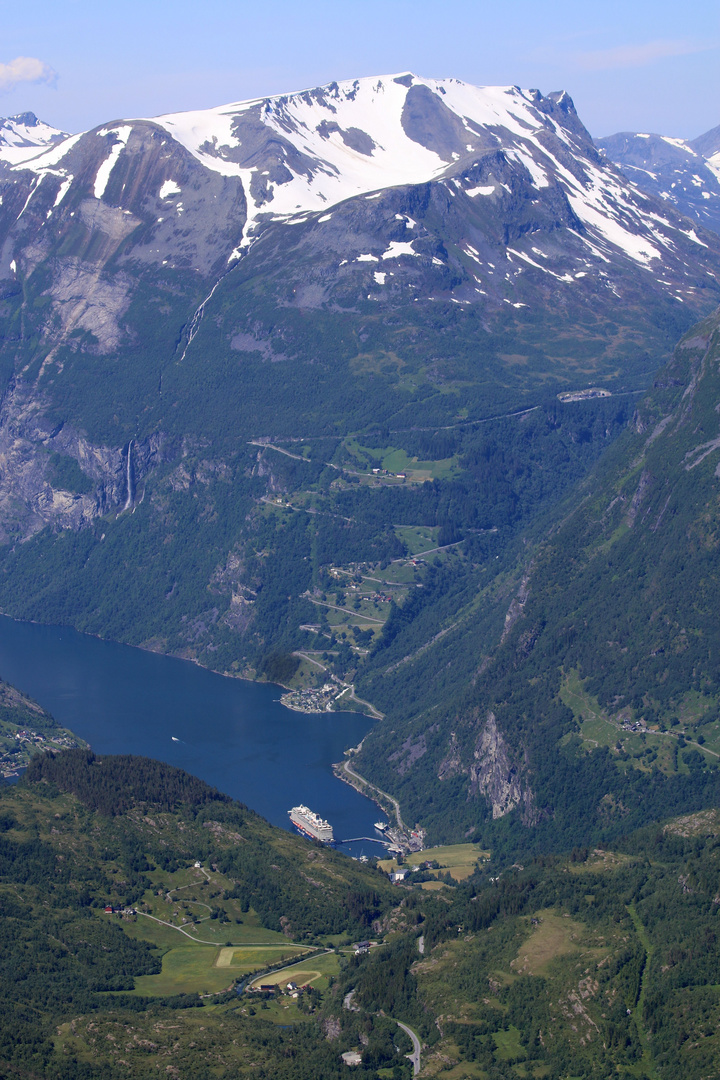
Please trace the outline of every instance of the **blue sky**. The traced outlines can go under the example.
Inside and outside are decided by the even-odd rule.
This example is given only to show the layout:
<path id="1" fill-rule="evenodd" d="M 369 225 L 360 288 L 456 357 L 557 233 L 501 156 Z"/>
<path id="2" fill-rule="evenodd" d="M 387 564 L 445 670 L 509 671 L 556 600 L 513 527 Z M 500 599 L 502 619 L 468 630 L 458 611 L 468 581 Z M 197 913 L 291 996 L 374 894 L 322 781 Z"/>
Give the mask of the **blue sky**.
<path id="1" fill-rule="evenodd" d="M 513 83 L 542 90 L 568 89 L 590 133 L 598 137 L 620 130 L 652 131 L 691 138 L 720 123 L 720 4 L 715 0 L 606 0 L 602 3 L 560 0 L 444 0 L 364 0 L 342 4 L 336 0 L 232 0 L 114 0 L 24 0 L 23 5 L 3 0 L 0 45 L 0 116 L 29 109 L 60 128 L 74 132 L 117 118 L 154 115 L 313 86 L 331 80 L 409 70 L 428 76 L 455 76 L 480 85 Z"/>

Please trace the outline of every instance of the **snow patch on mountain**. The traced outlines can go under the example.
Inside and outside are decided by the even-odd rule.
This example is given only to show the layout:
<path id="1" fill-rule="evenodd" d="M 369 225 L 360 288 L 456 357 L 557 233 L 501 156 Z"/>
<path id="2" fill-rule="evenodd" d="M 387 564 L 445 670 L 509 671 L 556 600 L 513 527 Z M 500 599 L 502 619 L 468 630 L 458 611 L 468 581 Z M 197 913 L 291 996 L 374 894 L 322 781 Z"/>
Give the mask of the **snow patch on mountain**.
<path id="1" fill-rule="evenodd" d="M 480 185 L 473 188 L 466 189 L 465 194 L 471 197 L 475 197 L 477 195 L 481 195 L 485 196 L 493 194 L 496 190 L 496 185 Z"/>
<path id="2" fill-rule="evenodd" d="M 158 197 L 161 199 L 165 199 L 177 194 L 181 194 L 181 189 L 175 181 L 169 179 L 164 181 L 158 193 Z"/>
<path id="3" fill-rule="evenodd" d="M 16 165 L 15 169 L 28 169 L 38 174 L 46 172 L 53 172 L 57 175 L 66 175 L 67 171 L 59 166 L 63 159 L 83 137 L 83 132 L 66 138 L 39 154 Z"/>
<path id="4" fill-rule="evenodd" d="M 412 242 L 391 241 L 387 249 L 382 255 L 382 260 L 395 259 L 403 255 L 418 256 L 418 252 L 414 250 Z"/>
<path id="5" fill-rule="evenodd" d="M 101 164 L 97 172 L 93 190 L 95 198 L 99 200 L 102 198 L 115 165 L 132 131 L 132 125 L 124 125 L 114 129 L 104 129 L 98 132 L 99 136 L 113 135 L 115 138 L 108 156 Z"/>

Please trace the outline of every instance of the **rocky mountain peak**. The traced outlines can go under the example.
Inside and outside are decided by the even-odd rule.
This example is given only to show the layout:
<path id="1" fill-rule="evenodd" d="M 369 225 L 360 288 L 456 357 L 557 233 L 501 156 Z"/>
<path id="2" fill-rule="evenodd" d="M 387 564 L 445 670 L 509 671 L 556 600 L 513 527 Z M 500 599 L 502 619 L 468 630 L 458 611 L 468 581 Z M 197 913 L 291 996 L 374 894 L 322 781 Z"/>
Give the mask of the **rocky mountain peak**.
<path id="1" fill-rule="evenodd" d="M 7 118 L 0 118 L 0 164 L 14 165 L 30 159 L 49 147 L 67 138 L 67 134 L 39 120 L 33 112 L 26 111 Z"/>

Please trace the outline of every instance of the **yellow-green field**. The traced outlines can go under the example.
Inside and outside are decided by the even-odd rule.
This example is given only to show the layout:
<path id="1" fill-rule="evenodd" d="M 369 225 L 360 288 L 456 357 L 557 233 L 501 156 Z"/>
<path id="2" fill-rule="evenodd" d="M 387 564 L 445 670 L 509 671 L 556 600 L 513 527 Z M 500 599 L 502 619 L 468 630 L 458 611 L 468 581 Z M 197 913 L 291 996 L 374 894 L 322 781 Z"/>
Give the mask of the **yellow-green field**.
<path id="1" fill-rule="evenodd" d="M 276 985 L 284 986 L 289 982 L 296 982 L 299 986 L 310 984 L 324 990 L 327 986 L 329 977 L 337 975 L 339 971 L 339 957 L 335 952 L 330 952 L 268 974 L 262 976 L 251 984 Z"/>
<path id="2" fill-rule="evenodd" d="M 284 953 L 279 947 L 235 948 L 193 945 L 189 943 L 171 948 L 162 956 L 162 970 L 159 974 L 136 977 L 133 995 L 163 996 L 185 993 L 216 993 L 230 986 L 239 977 L 278 962 Z M 290 958 L 290 950 L 284 950 L 286 955 Z"/>
<path id="3" fill-rule="evenodd" d="M 449 1069 L 443 1070 L 437 1074 L 440 1080 L 486 1080 L 487 1074 L 476 1062 L 462 1062 Z M 457 1050 L 454 1051 L 459 1054 Z"/>
<path id="4" fill-rule="evenodd" d="M 447 872 L 455 881 L 462 881 L 471 875 L 475 869 L 480 858 L 489 858 L 489 852 L 479 849 L 475 844 L 457 844 L 436 847 L 413 853 L 407 856 L 404 863 L 406 867 L 418 866 L 427 861 L 438 861 L 439 869 L 428 871 L 436 876 L 440 872 Z M 388 873 L 398 868 L 395 858 L 379 861 L 380 867 Z"/>
<path id="5" fill-rule="evenodd" d="M 540 975 L 545 974 L 548 964 L 558 957 L 572 954 L 578 952 L 585 934 L 584 926 L 551 910 L 538 911 L 535 917 L 538 921 L 527 940 L 519 948 L 517 956 L 510 966 L 519 974 Z"/>
<path id="6" fill-rule="evenodd" d="M 683 759 L 682 750 L 677 754 L 679 735 L 684 734 L 687 740 L 688 748 L 703 752 L 712 763 L 718 760 L 718 753 L 720 725 L 716 722 L 701 728 L 706 745 L 700 745 L 695 741 L 697 732 L 688 726 L 687 731 L 683 722 L 672 731 L 663 732 L 654 727 L 635 732 L 624 730 L 622 721 L 630 716 L 625 711 L 613 716 L 603 710 L 596 698 L 587 693 L 575 670 L 566 675 L 560 690 L 560 698 L 572 711 L 579 724 L 579 734 L 587 750 L 606 745 L 617 755 L 617 765 L 622 768 L 634 768 L 649 772 L 654 766 L 666 773 L 690 771 Z"/>

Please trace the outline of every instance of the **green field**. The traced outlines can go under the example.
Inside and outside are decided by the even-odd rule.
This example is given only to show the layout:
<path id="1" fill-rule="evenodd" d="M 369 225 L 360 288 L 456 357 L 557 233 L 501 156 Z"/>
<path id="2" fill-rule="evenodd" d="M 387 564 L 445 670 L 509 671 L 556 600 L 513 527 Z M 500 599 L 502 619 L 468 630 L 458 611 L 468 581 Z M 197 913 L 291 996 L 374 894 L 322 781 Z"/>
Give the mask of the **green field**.
<path id="1" fill-rule="evenodd" d="M 325 990 L 328 985 L 329 977 L 338 975 L 340 969 L 339 956 L 334 952 L 329 952 L 298 963 L 260 977 L 256 982 L 266 985 L 279 985 L 284 987 L 288 982 L 292 981 L 300 985 L 311 984 L 321 990 Z"/>
<path id="2" fill-rule="evenodd" d="M 520 1041 L 520 1032 L 515 1026 L 511 1026 L 506 1030 L 495 1032 L 493 1036 L 496 1047 L 495 1055 L 499 1061 L 513 1061 L 525 1059 L 528 1054 Z"/>
<path id="3" fill-rule="evenodd" d="M 404 449 L 385 448 L 386 450 L 369 451 L 376 457 L 381 457 L 382 467 L 392 473 L 404 472 L 408 477 L 417 480 L 448 479 L 457 469 L 457 458 L 450 458 L 434 461 L 420 461 L 415 457 L 409 457 Z"/>
<path id="4" fill-rule="evenodd" d="M 263 928 L 255 911 L 242 912 L 238 901 L 225 896 L 233 888 L 230 880 L 219 873 L 209 872 L 208 876 L 199 868 L 189 866 L 172 873 L 157 870 L 147 873 L 154 887 L 146 892 L 139 906 L 145 913 L 172 925 L 164 929 L 175 936 L 170 940 L 177 945 L 189 940 L 179 929 L 191 935 L 200 944 L 288 944 L 283 934 Z M 141 917 L 137 923 L 128 925 L 135 927 L 131 932 L 148 940 L 156 941 L 163 928 L 158 922 Z M 210 918 L 213 909 L 220 912 L 225 919 Z"/>
<path id="5" fill-rule="evenodd" d="M 162 973 L 135 978 L 135 989 L 129 993 L 142 996 L 164 996 L 189 993 L 216 993 L 226 988 L 233 982 L 233 976 L 228 969 L 217 969 L 214 965 L 219 950 L 215 947 L 195 946 L 189 945 L 185 947 L 172 948 L 162 956 Z"/>
<path id="6" fill-rule="evenodd" d="M 662 732 L 654 725 L 635 732 L 623 729 L 623 721 L 629 717 L 627 710 L 613 717 L 602 709 L 597 700 L 585 691 L 576 671 L 571 671 L 566 676 L 560 688 L 560 699 L 573 711 L 584 747 L 588 750 L 604 746 L 610 748 L 617 756 L 617 765 L 622 768 L 636 768 L 648 772 L 654 765 L 666 774 L 677 772 L 685 773 L 690 772 L 682 757 L 683 744 L 678 744 L 678 736 L 686 738 L 688 748 L 701 751 L 710 762 L 718 761 L 719 732 L 720 726 L 716 721 L 705 726 L 701 732 L 709 745 L 702 745 L 696 742 L 698 731 L 687 730 L 683 721 L 671 731 Z"/>
<path id="7" fill-rule="evenodd" d="M 290 949 L 272 948 L 235 948 L 195 945 L 189 943 L 171 948 L 162 956 L 162 970 L 159 974 L 137 977 L 132 993 L 137 995 L 162 996 L 185 993 L 216 993 L 229 987 L 239 977 L 278 962 L 282 956 L 290 953 Z"/>
<path id="8" fill-rule="evenodd" d="M 406 545 L 412 555 L 437 547 L 437 537 L 440 531 L 438 527 L 412 526 L 395 526 L 395 533 Z"/>
<path id="9" fill-rule="evenodd" d="M 426 861 L 436 861 L 440 864 L 438 869 L 428 871 L 436 875 L 442 872 L 448 872 L 452 878 L 458 881 L 462 881 L 471 875 L 475 869 L 479 859 L 489 857 L 489 852 L 480 849 L 474 844 L 457 844 L 441 846 L 413 853 L 406 858 L 404 866 L 417 866 Z M 378 865 L 388 873 L 396 869 L 398 864 L 395 859 L 381 860 Z"/>

